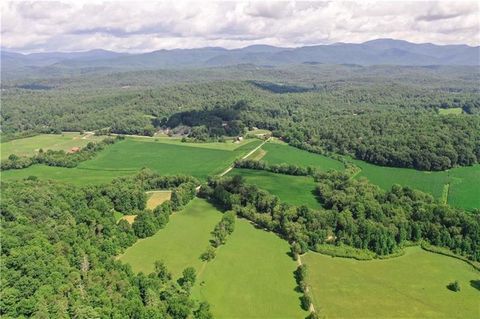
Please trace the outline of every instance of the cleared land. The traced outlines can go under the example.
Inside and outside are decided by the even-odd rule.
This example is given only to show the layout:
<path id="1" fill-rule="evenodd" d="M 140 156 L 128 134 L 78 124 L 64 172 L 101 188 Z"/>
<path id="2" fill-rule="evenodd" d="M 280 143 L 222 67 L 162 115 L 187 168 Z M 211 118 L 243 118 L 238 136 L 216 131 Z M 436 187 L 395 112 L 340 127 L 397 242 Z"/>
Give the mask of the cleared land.
<path id="1" fill-rule="evenodd" d="M 438 109 L 438 113 L 441 115 L 457 115 L 462 114 L 463 111 L 462 108 L 450 108 L 446 109 Z"/>
<path id="2" fill-rule="evenodd" d="M 362 170 L 356 177 L 366 177 L 373 183 L 378 185 L 384 189 L 390 189 L 393 184 L 398 184 L 412 187 L 431 194 L 437 199 L 441 199 L 445 185 L 449 183 L 448 199 L 448 203 L 454 206 L 466 209 L 480 208 L 480 164 L 468 167 L 460 167 L 451 169 L 447 171 L 435 172 L 418 171 L 413 169 L 382 167 L 357 160 L 353 160 L 354 164 L 360 167 Z"/>
<path id="3" fill-rule="evenodd" d="M 110 146 L 91 160 L 80 164 L 77 169 L 102 171 L 106 170 L 121 171 L 137 171 L 144 167 L 147 167 L 166 175 L 171 174 L 182 174 L 195 176 L 200 179 L 204 179 L 209 175 L 213 175 L 218 173 L 228 166 L 238 157 L 252 149 L 261 142 L 259 141 L 253 141 L 238 148 L 233 151 L 205 148 L 193 147 L 163 143 L 157 143 L 138 141 L 128 139 Z"/>
<path id="4" fill-rule="evenodd" d="M 215 318 L 305 318 L 307 313 L 301 310 L 299 298 L 300 294 L 295 291 L 296 284 L 294 279 L 293 272 L 296 268 L 296 262 L 286 255 L 289 250 L 288 243 L 271 233 L 256 229 L 246 220 L 237 218 L 234 234 L 229 237 L 226 244 L 220 247 L 214 260 L 208 263 L 199 277 L 193 291 L 194 296 L 209 302 Z"/>
<path id="5" fill-rule="evenodd" d="M 25 178 L 29 176 L 36 176 L 43 179 L 53 179 L 81 185 L 105 183 L 116 177 L 131 175 L 146 167 L 155 170 L 164 175 L 173 174 L 182 174 L 194 176 L 203 180 L 209 175 L 218 174 L 231 164 L 234 160 L 246 154 L 260 144 L 261 140 L 251 140 L 232 150 L 226 150 L 198 147 L 191 147 L 185 145 L 155 142 L 152 138 L 153 142 L 136 139 L 126 139 L 108 147 L 93 159 L 82 163 L 75 168 L 50 167 L 43 165 L 34 165 L 29 168 L 2 172 L 2 179 L 6 180 L 11 179 Z M 222 145 L 225 143 L 216 143 Z"/>
<path id="6" fill-rule="evenodd" d="M 133 224 L 133 223 L 135 220 L 137 216 L 138 215 L 123 215 L 118 221 L 122 220 L 126 220 L 129 224 Z"/>
<path id="7" fill-rule="evenodd" d="M 433 253 L 427 252 L 418 247 L 412 247 L 407 249 L 405 256 L 385 260 L 359 261 L 351 259 L 337 258 L 310 252 L 301 258 L 308 268 L 308 281 L 316 310 L 330 318 L 478 318 L 480 314 L 479 300 L 480 296 L 479 288 L 474 288 L 474 280 L 480 280 L 480 273 L 466 263 L 456 259 Z M 461 292 L 452 292 L 445 287 L 454 280 L 458 280 L 461 286 Z"/>
<path id="8" fill-rule="evenodd" d="M 265 171 L 245 169 L 234 169 L 228 175 L 240 175 L 244 177 L 248 183 L 256 185 L 262 189 L 266 190 L 272 194 L 278 196 L 280 200 L 294 205 L 305 205 L 313 209 L 319 208 L 320 204 L 316 199 L 314 194 L 316 185 L 313 179 L 314 178 L 302 176 L 293 176 L 281 174 L 277 174 Z"/>
<path id="9" fill-rule="evenodd" d="M 362 169 L 355 178 L 365 177 L 375 184 L 386 190 L 391 188 L 392 185 L 397 184 L 411 187 L 431 194 L 438 199 L 442 199 L 442 195 L 446 184 L 450 184 L 448 191 L 448 197 L 447 202 L 454 206 L 470 210 L 476 208 L 480 208 L 480 164 L 468 167 L 460 167 L 451 169 L 447 171 L 435 172 L 420 171 L 412 169 L 400 168 L 383 167 L 357 160 L 350 160 Z M 266 153 L 261 160 L 274 164 L 286 163 L 304 166 L 314 166 L 323 170 L 334 169 L 339 170 L 343 170 L 343 164 L 339 161 L 320 155 L 301 150 L 281 143 L 270 142 L 261 147 Z"/>
<path id="10" fill-rule="evenodd" d="M 85 170 L 77 168 L 52 167 L 44 165 L 33 165 L 27 168 L 16 170 L 10 170 L 1 172 L 2 180 L 22 179 L 31 176 L 35 176 L 41 179 L 50 179 L 77 185 L 98 184 L 106 183 L 117 177 L 130 175 L 135 173 L 135 171 L 109 171 L 105 170 L 101 171 L 91 170 Z"/>
<path id="11" fill-rule="evenodd" d="M 283 164 L 281 163 L 293 164 L 301 166 L 312 166 L 324 171 L 332 169 L 337 170 L 343 170 L 344 166 L 342 162 L 330 158 L 322 155 L 311 153 L 285 144 L 270 142 L 261 147 L 266 151 L 266 153 L 262 160 L 271 164 Z"/>
<path id="12" fill-rule="evenodd" d="M 169 270 L 176 276 L 180 275 L 183 270 L 189 266 L 194 266 L 198 271 L 203 264 L 199 257 L 204 250 L 208 247 L 211 237 L 210 233 L 221 218 L 221 213 L 214 207 L 204 200 L 197 198 L 193 200 L 181 211 L 172 215 L 169 222 L 164 229 L 159 230 L 156 234 L 148 238 L 139 240 L 125 251 L 125 253 L 118 258 L 123 262 L 130 264 L 135 272 L 140 272 L 149 273 L 153 271 L 155 261 L 159 260 L 163 260 L 166 264 Z"/>
<path id="13" fill-rule="evenodd" d="M 171 191 L 165 190 L 161 190 L 163 191 L 153 191 L 147 192 L 148 199 L 147 200 L 146 207 L 153 210 L 154 209 L 159 205 L 168 200 L 170 200 L 171 196 Z"/>
<path id="14" fill-rule="evenodd" d="M 231 139 L 229 139 L 224 142 L 208 142 L 202 143 L 182 142 L 181 138 L 175 137 L 151 137 L 137 136 L 135 137 L 128 137 L 128 139 L 133 139 L 137 141 L 149 142 L 164 143 L 177 145 L 194 147 L 211 149 L 222 150 L 227 150 L 232 151 L 237 149 L 254 141 L 259 141 L 256 139 L 246 139 L 242 141 L 234 141 Z"/>
<path id="15" fill-rule="evenodd" d="M 43 134 L 31 137 L 13 140 L 11 141 L 0 143 L 1 153 L 1 159 L 6 159 L 9 155 L 14 154 L 18 156 L 31 156 L 38 152 L 39 148 L 45 151 L 49 149 L 54 150 L 61 150 L 68 151 L 74 147 L 82 147 L 92 141 L 102 140 L 105 137 L 100 137 L 88 134 L 81 134 L 77 132 L 67 132 L 60 134 Z"/>

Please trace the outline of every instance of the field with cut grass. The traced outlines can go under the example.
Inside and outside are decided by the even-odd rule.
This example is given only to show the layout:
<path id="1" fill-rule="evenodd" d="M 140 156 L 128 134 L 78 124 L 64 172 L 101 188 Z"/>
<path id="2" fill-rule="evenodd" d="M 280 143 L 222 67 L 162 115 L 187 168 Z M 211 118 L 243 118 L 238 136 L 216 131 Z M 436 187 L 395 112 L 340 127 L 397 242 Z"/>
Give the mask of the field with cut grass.
<path id="1" fill-rule="evenodd" d="M 320 170 L 325 171 L 332 169 L 337 170 L 343 170 L 344 166 L 342 162 L 330 158 L 325 156 L 308 152 L 285 144 L 272 142 L 268 142 L 261 148 L 266 151 L 266 153 L 262 160 L 271 164 L 283 164 L 281 163 L 293 164 L 301 166 L 313 166 Z"/>
<path id="2" fill-rule="evenodd" d="M 18 156 L 32 156 L 36 154 L 40 148 L 45 151 L 49 149 L 54 150 L 61 150 L 68 151 L 74 147 L 83 147 L 90 142 L 102 140 L 104 137 L 87 134 L 81 134 L 78 132 L 65 132 L 61 134 L 42 134 L 31 137 L 23 138 L 1 143 L 0 142 L 1 155 L 1 159 L 6 159 L 9 155 L 14 154 Z"/>
<path id="3" fill-rule="evenodd" d="M 201 300 L 207 300 L 211 305 L 211 309 L 215 318 L 263 318 L 276 319 L 305 318 L 308 314 L 300 309 L 300 294 L 295 291 L 296 284 L 294 278 L 293 272 L 296 268 L 296 263 L 287 254 L 289 247 L 288 243 L 271 233 L 256 229 L 246 220 L 237 218 L 234 232 L 228 239 L 226 244 L 220 247 L 214 260 L 206 264 L 205 268 L 199 275 L 192 294 Z"/>
<path id="4" fill-rule="evenodd" d="M 349 160 L 362 169 L 355 178 L 365 177 L 375 184 L 386 190 L 391 188 L 392 185 L 397 184 L 414 188 L 431 194 L 437 199 L 441 200 L 446 184 L 449 184 L 447 196 L 447 203 L 457 207 L 470 210 L 476 208 L 480 208 L 480 164 L 468 167 L 459 167 L 444 171 L 437 172 L 421 171 L 413 169 L 385 167 L 372 164 L 358 160 L 351 159 Z M 265 151 L 260 160 L 273 164 L 278 164 L 282 163 L 295 164 L 301 166 L 313 166 L 323 170 L 333 169 L 338 170 L 343 170 L 344 166 L 341 162 L 321 155 L 312 153 L 292 147 L 280 142 L 270 142 L 263 145 L 261 149 Z M 259 156 L 256 151 L 251 158 Z M 266 183 L 265 188 L 267 189 L 269 183 Z"/>
<path id="5" fill-rule="evenodd" d="M 480 164 L 470 167 L 461 167 L 450 170 L 451 173 L 449 182 L 450 184 L 448 198 L 448 203 L 454 206 L 470 209 L 476 208 L 480 209 Z"/>
<path id="6" fill-rule="evenodd" d="M 149 142 L 128 139 L 110 146 L 104 151 L 100 153 L 93 159 L 89 161 L 81 163 L 77 168 L 99 171 L 115 171 L 134 172 L 139 170 L 144 167 L 148 167 L 165 175 L 172 174 L 181 174 L 190 175 L 204 180 L 207 176 L 217 174 L 226 168 L 237 158 L 251 150 L 261 142 L 259 140 L 255 140 L 240 147 L 232 151 L 208 148 L 192 147 L 174 144 Z"/>
<path id="7" fill-rule="evenodd" d="M 163 260 L 166 264 L 169 270 L 177 277 L 186 267 L 191 266 L 198 270 L 202 267 L 202 262 L 199 257 L 209 245 L 209 241 L 211 237 L 210 233 L 221 218 L 221 212 L 204 200 L 196 198 L 189 203 L 183 210 L 170 216 L 170 220 L 168 224 L 154 235 L 145 239 L 140 239 L 132 246 L 127 249 L 119 258 L 122 262 L 130 264 L 135 272 L 143 272 L 148 274 L 154 270 L 154 263 L 158 260 Z"/>
<path id="8" fill-rule="evenodd" d="M 308 270 L 307 282 L 310 288 L 316 310 L 330 318 L 460 318 L 464 319 L 480 317 L 480 273 L 468 264 L 457 259 L 424 251 L 418 247 L 409 247 L 404 256 L 383 260 L 364 261 L 342 258 L 336 258 L 311 252 L 302 257 L 302 261 L 307 264 Z M 456 280 L 460 282 L 461 292 L 453 292 L 447 289 L 447 285 Z"/>
<path id="9" fill-rule="evenodd" d="M 33 165 L 27 168 L 18 170 L 10 170 L 2 172 L 2 180 L 26 178 L 30 176 L 36 176 L 42 179 L 53 179 L 80 185 L 105 183 L 116 177 L 131 175 L 146 167 L 165 175 L 180 174 L 191 175 L 203 180 L 208 176 L 218 174 L 232 164 L 234 160 L 246 154 L 260 144 L 261 140 L 250 140 L 232 150 L 226 150 L 202 147 L 192 147 L 181 144 L 164 143 L 129 138 L 109 146 L 89 161 L 83 162 L 74 168 L 52 167 L 41 165 Z"/>
<path id="10" fill-rule="evenodd" d="M 437 199 L 441 198 L 445 183 L 449 183 L 448 200 L 449 204 L 466 209 L 480 208 L 480 189 L 479 185 L 480 177 L 480 164 L 468 167 L 460 167 L 451 169 L 447 171 L 435 172 L 420 171 L 412 169 L 384 167 L 371 164 L 357 160 L 351 160 L 355 165 L 359 166 L 362 170 L 355 178 L 366 177 L 373 183 L 384 189 L 390 189 L 393 184 L 398 184 L 411 187 L 431 194 Z"/>
<path id="11" fill-rule="evenodd" d="M 319 208 L 320 206 L 319 202 L 317 201 L 314 193 L 316 185 L 312 177 L 298 176 L 293 176 L 281 174 L 277 174 L 266 171 L 246 169 L 233 169 L 229 174 L 229 176 L 240 175 L 244 177 L 248 183 L 256 185 L 262 189 L 266 190 L 272 194 L 278 196 L 280 200 L 293 205 L 305 205 L 313 209 Z"/>
<path id="12" fill-rule="evenodd" d="M 441 115 L 458 115 L 463 113 L 463 109 L 461 108 L 450 108 L 446 109 L 438 109 L 438 113 Z"/>
<path id="13" fill-rule="evenodd" d="M 182 139 L 177 137 L 167 137 L 165 136 L 161 137 L 157 137 L 135 136 L 136 137 L 129 136 L 128 139 L 132 139 L 138 141 L 146 142 L 163 143 L 177 145 L 194 147 L 212 149 L 233 151 L 252 142 L 258 142 L 258 139 L 245 139 L 241 141 L 235 141 L 232 139 L 228 139 L 224 142 L 206 142 L 202 143 L 186 142 L 182 142 Z"/>
<path id="14" fill-rule="evenodd" d="M 33 165 L 27 168 L 16 170 L 1 171 L 2 180 L 6 181 L 16 179 L 23 179 L 33 175 L 41 179 L 50 179 L 73 184 L 77 185 L 98 184 L 107 183 L 116 177 L 132 175 L 136 171 L 110 171 L 106 170 L 100 171 L 75 168 L 54 167 L 43 165 Z"/>
<path id="15" fill-rule="evenodd" d="M 147 200 L 146 207 L 149 209 L 154 209 L 159 205 L 168 200 L 170 200 L 171 196 L 171 191 L 166 190 L 163 190 L 159 191 L 151 191 L 147 192 L 148 199 Z"/>

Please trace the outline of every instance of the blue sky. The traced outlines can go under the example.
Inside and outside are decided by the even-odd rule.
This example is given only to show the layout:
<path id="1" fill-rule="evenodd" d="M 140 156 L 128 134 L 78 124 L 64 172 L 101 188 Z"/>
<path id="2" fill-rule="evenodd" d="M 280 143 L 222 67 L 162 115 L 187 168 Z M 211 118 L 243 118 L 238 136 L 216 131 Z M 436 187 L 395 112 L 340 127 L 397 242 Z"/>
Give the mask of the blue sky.
<path id="1" fill-rule="evenodd" d="M 202 1 L 189 2 L 178 0 L 174 1 L 109 1 L 105 2 L 95 1 L 1 1 L 0 8 L 2 13 L 1 34 L 1 44 L 3 48 L 23 52 L 62 51 L 79 51 L 99 48 L 117 51 L 142 52 L 164 49 L 215 46 L 235 48 L 256 44 L 266 44 L 289 47 L 340 42 L 358 43 L 377 38 L 392 38 L 418 42 L 430 42 L 440 44 L 461 44 L 480 45 L 480 32 L 479 28 L 480 14 L 479 4 L 475 1 L 446 1 L 436 2 L 420 1 L 410 2 L 402 1 L 360 2 L 316 1 L 311 2 L 279 1 L 256 1 L 250 2 L 236 1 L 224 2 Z"/>

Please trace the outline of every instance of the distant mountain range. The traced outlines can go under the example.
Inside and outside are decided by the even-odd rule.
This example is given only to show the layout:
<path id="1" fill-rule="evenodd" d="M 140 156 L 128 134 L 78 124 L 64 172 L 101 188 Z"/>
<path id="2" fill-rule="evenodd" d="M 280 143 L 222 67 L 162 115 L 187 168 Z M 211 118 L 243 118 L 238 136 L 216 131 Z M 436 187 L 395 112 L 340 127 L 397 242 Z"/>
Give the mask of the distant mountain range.
<path id="1" fill-rule="evenodd" d="M 79 70 L 97 68 L 118 70 L 187 68 L 192 67 L 213 67 L 243 64 L 252 64 L 262 66 L 275 66 L 291 64 L 346 64 L 369 65 L 414 65 L 418 66 L 433 65 L 480 65 L 480 47 L 474 47 L 466 45 L 437 45 L 428 43 L 418 44 L 400 40 L 386 39 L 378 39 L 359 44 L 341 43 L 293 48 L 286 48 L 264 45 L 255 45 L 231 50 L 215 47 L 187 49 L 160 50 L 147 53 L 135 54 L 120 53 L 103 50 L 94 50 L 82 52 L 58 53 L 60 52 L 24 54 L 1 50 L 1 65 L 4 72 L 24 71 L 33 70 L 38 74 L 43 71 L 50 73 L 56 70 Z"/>

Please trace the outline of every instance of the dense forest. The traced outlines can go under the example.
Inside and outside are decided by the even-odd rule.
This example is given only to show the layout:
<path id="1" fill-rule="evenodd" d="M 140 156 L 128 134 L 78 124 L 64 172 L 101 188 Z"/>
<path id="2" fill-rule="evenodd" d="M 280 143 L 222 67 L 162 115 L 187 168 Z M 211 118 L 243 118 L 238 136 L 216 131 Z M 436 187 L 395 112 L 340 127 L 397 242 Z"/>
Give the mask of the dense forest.
<path id="1" fill-rule="evenodd" d="M 150 274 L 134 274 L 130 267 L 115 260 L 116 256 L 140 237 L 150 236 L 149 227 L 160 228 L 168 221 L 168 215 L 172 209 L 178 209 L 192 198 L 191 184 L 196 179 L 179 176 L 163 177 L 148 171 L 144 171 L 135 177 L 116 180 L 107 185 L 101 186 L 74 187 L 61 183 L 38 181 L 33 178 L 21 181 L 2 183 L 1 222 L 2 244 L 2 288 L 0 306 L 0 315 L 4 318 L 32 317 L 37 318 L 186 318 L 192 316 L 196 318 L 212 318 L 207 304 L 194 302 L 190 296 L 191 271 L 187 270 L 177 283 L 161 260 L 156 263 L 154 272 Z M 131 226 L 125 221 L 116 222 L 112 211 L 117 211 L 127 214 L 134 212 L 145 215 L 146 190 L 154 188 L 173 188 L 175 195 L 169 203 L 148 214 L 153 219 L 147 221 L 140 219 Z"/>
<path id="2" fill-rule="evenodd" d="M 421 170 L 440 170 L 477 163 L 480 158 L 480 100 L 478 88 L 478 75 L 475 70 L 462 67 L 391 67 L 330 66 L 315 65 L 308 68 L 304 66 L 266 69 L 244 66 L 196 70 L 190 74 L 183 71 L 152 71 L 119 73 L 114 76 L 95 75 L 87 83 L 82 75 L 62 82 L 55 79 L 10 81 L 3 84 L 1 120 L 3 130 L 2 139 L 28 132 L 91 131 L 106 133 L 153 135 L 157 130 L 167 129 L 199 141 L 243 134 L 247 128 L 257 127 L 268 129 L 295 146 L 319 153 L 342 153 L 379 165 L 417 168 Z M 439 114 L 438 109 L 459 108 L 464 114 L 446 116 Z M 51 87 L 47 90 L 21 85 L 32 83 Z M 90 87 L 90 83 L 100 83 L 99 87 Z M 284 82 L 287 75 L 290 82 Z"/>
<path id="3" fill-rule="evenodd" d="M 318 246 L 323 244 L 346 245 L 368 250 L 380 256 L 398 253 L 399 249 L 408 243 L 424 240 L 433 245 L 445 247 L 473 261 L 480 261 L 480 215 L 467 213 L 448 206 L 439 204 L 429 195 L 409 188 L 395 185 L 386 193 L 364 179 L 356 180 L 341 172 L 332 172 L 316 174 L 318 198 L 324 209 L 312 210 L 305 206 L 296 207 L 283 203 L 276 197 L 253 185 L 246 184 L 241 176 L 224 179 L 211 179 L 208 186 L 202 190 L 202 195 L 215 201 L 225 208 L 236 211 L 238 215 L 248 219 L 262 227 L 276 232 L 290 242 L 295 252 L 302 253 L 309 249 L 316 250 Z"/>

